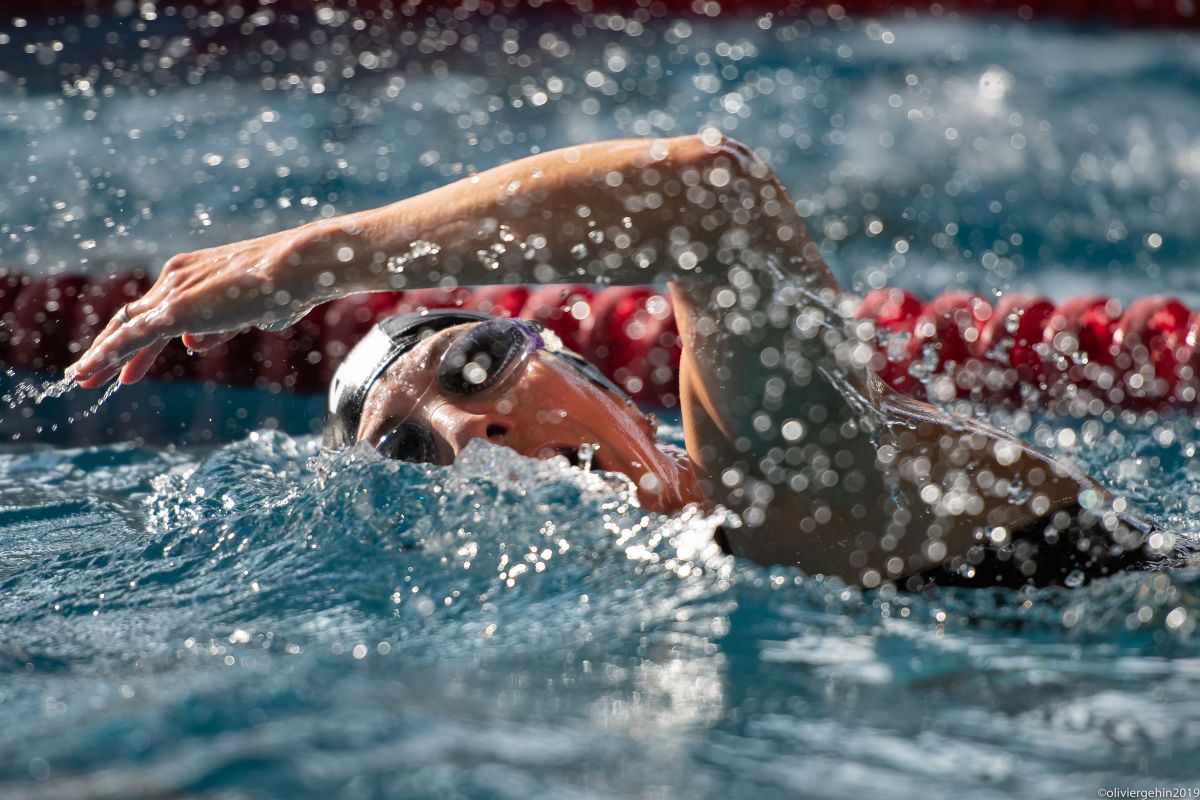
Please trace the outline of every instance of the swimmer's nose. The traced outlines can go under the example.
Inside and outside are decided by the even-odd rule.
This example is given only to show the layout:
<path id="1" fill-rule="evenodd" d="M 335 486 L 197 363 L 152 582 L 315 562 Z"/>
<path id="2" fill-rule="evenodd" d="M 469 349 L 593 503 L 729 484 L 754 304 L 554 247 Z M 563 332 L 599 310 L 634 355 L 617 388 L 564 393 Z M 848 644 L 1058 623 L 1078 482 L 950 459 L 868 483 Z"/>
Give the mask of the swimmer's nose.
<path id="1" fill-rule="evenodd" d="M 500 416 L 490 415 L 466 414 L 457 419 L 451 436 L 447 437 L 456 455 L 462 451 L 472 439 L 484 439 L 495 444 L 506 445 L 513 426 L 510 421 Z"/>

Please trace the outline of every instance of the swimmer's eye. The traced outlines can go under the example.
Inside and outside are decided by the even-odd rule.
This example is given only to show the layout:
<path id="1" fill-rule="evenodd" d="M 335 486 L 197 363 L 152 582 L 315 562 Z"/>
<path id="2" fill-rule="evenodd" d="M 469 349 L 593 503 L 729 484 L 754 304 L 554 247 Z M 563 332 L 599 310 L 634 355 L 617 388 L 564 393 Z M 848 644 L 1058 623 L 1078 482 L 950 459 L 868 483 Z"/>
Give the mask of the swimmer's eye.
<path id="1" fill-rule="evenodd" d="M 531 346 L 527 335 L 520 327 L 514 326 L 511 320 L 503 319 L 482 323 L 464 334 L 445 352 L 437 372 L 438 382 L 443 389 L 461 395 L 470 395 L 484 390 L 497 383 L 527 355 Z"/>
<path id="2" fill-rule="evenodd" d="M 411 423 L 403 423 L 382 437 L 376 445 L 376 450 L 385 457 L 402 461 L 417 463 L 434 463 L 437 459 L 437 451 L 430 431 L 425 427 Z"/>

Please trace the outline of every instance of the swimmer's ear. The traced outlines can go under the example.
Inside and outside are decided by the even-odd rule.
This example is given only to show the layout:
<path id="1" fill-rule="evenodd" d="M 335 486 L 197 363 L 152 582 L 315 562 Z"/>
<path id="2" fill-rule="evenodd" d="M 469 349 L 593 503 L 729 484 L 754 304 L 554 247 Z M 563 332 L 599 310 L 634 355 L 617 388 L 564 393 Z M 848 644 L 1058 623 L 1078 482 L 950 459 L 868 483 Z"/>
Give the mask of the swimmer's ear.
<path id="1" fill-rule="evenodd" d="M 242 330 L 208 334 L 198 334 L 184 333 L 181 338 L 184 346 L 190 350 L 202 353 L 213 349 L 229 341 L 240 334 Z"/>

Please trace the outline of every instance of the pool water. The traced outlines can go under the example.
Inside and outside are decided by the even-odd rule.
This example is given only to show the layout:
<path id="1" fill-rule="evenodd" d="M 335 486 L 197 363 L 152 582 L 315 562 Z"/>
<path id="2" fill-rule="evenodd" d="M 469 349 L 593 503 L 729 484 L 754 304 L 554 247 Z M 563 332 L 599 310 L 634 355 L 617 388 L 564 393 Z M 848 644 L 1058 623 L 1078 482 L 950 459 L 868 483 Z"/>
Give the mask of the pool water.
<path id="1" fill-rule="evenodd" d="M 901 796 L 1051 796 L 1111 785 L 1148 787 L 1194 780 L 1200 748 L 1200 652 L 1193 629 L 1200 610 L 1200 578 L 1195 571 L 1120 576 L 1074 590 L 959 590 L 912 596 L 854 590 L 787 569 L 763 569 L 722 556 L 709 542 L 714 519 L 646 516 L 623 480 L 527 459 L 479 442 L 450 469 L 398 464 L 362 450 L 320 459 L 313 438 L 263 432 L 217 447 L 16 448 L 0 457 L 1 630 L 0 787 L 5 797 L 638 797 L 845 796 L 887 785 Z M 1191 420 L 1154 427 L 1114 425 L 1082 455 L 1090 468 L 1159 518 L 1180 522 L 1200 483 L 1189 453 L 1200 436 Z"/>
<path id="2" fill-rule="evenodd" d="M 361 450 L 321 457 L 312 434 L 321 400 L 199 385 L 126 387 L 79 425 L 53 424 L 89 399 L 77 393 L 3 414 L 0 480 L 0 796 L 7 798 L 284 798 L 845 797 L 885 790 L 900 797 L 1092 797 L 1102 789 L 1200 786 L 1200 571 L 1121 575 L 1072 590 L 861 591 L 785 568 L 762 568 L 722 556 L 710 542 L 717 518 L 644 514 L 624 479 L 531 460 L 479 442 L 448 469 L 397 464 Z M 0 131 L 34 157 L 8 159 L 0 254 L 32 270 L 159 260 L 173 248 L 208 244 L 402 196 L 535 148 L 618 134 L 679 134 L 712 123 L 760 148 L 789 185 L 840 276 L 852 284 L 1066 292 L 1097 287 L 1129 298 L 1159 287 L 1197 301 L 1195 203 L 1200 189 L 1200 60 L 1190 35 L 972 23 L 753 19 L 655 23 L 574 34 L 570 25 L 468 17 L 480 47 L 446 54 L 422 37 L 400 50 L 356 50 L 358 88 L 339 69 L 352 19 L 322 21 L 329 34 L 301 49 L 275 19 L 259 26 L 282 42 L 272 71 L 238 50 L 190 81 L 209 31 L 164 16 L 137 24 L 117 14 L 87 29 L 117 34 L 102 56 L 124 65 L 139 32 L 170 65 L 105 77 L 113 92 L 6 78 Z M 1071 419 L 1023 411 L 972 411 L 1080 465 L 1163 527 L 1200 535 L 1200 421 L 1179 413 Z M 523 73 L 485 56 L 492 51 L 530 56 Z M 41 37 L 34 24 L 7 32 L 9 48 Z M 31 56 L 49 72 L 61 57 L 35 48 Z M 445 20 L 420 35 L 445 43 Z"/>
<path id="3" fill-rule="evenodd" d="M 247 36 L 242 18 L 159 13 L 151 20 L 100 12 L 0 30 L 0 143 L 12 156 L 1 161 L 0 262 L 33 270 L 102 270 L 118 264 L 156 266 L 180 249 L 210 246 L 396 200 L 530 152 L 617 136 L 678 136 L 711 126 L 745 141 L 775 168 L 840 278 L 861 290 L 887 282 L 928 293 L 953 285 L 989 292 L 1031 289 L 1060 297 L 1082 290 L 1136 297 L 1159 285 L 1200 302 L 1200 274 L 1192 268 L 1200 237 L 1191 212 L 1200 202 L 1200 55 L 1194 31 L 1070 28 L 1050 21 L 1020 25 L 1002 16 L 950 19 L 830 18 L 823 14 L 668 18 L 629 25 L 601 13 L 451 14 L 444 10 L 388 23 L 375 16 L 270 13 Z"/>

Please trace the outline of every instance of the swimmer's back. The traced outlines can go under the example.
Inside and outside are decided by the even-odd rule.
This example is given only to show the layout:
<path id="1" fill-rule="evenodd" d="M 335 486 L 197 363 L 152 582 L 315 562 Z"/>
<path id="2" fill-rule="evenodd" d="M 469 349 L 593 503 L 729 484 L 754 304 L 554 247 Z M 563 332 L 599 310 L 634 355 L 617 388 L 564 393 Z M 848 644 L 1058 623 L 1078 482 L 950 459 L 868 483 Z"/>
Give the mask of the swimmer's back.
<path id="1" fill-rule="evenodd" d="M 1200 555 L 1200 544 L 1190 537 L 1164 531 L 1131 514 L 1115 514 L 1116 525 L 1111 530 L 1103 514 L 1084 509 L 1077 502 L 1015 530 L 996 542 L 985 534 L 977 545 L 937 566 L 899 581 L 901 587 L 914 591 L 933 586 L 976 587 L 998 586 L 1012 588 L 1056 586 L 1076 586 L 1121 572 L 1156 570 L 1185 566 Z"/>

